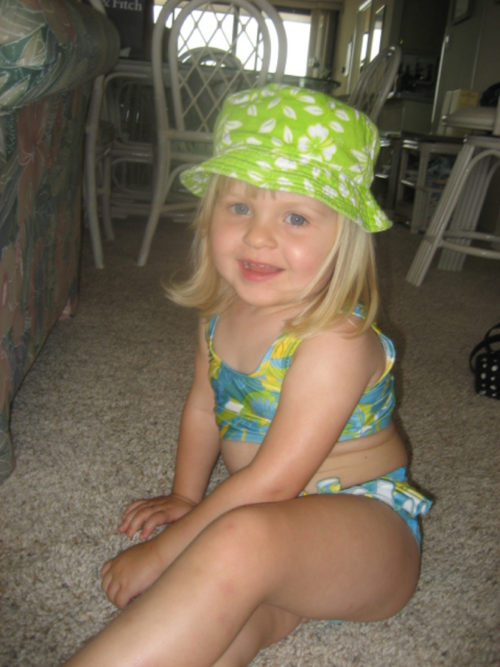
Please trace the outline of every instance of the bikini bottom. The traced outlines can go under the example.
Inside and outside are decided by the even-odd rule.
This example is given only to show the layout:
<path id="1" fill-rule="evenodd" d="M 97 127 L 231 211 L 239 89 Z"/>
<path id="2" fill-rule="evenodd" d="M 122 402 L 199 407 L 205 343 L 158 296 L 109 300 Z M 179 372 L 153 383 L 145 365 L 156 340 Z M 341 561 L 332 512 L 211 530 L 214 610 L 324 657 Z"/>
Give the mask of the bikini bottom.
<path id="1" fill-rule="evenodd" d="M 400 467 L 392 472 L 371 481 L 343 489 L 338 478 L 333 477 L 321 480 L 316 483 L 318 494 L 333 494 L 340 493 L 363 496 L 381 501 L 391 507 L 406 521 L 416 540 L 420 550 L 421 542 L 421 532 L 418 517 L 426 515 L 432 505 L 432 501 L 428 499 L 408 483 L 406 467 Z M 301 495 L 306 495 L 304 491 Z"/>

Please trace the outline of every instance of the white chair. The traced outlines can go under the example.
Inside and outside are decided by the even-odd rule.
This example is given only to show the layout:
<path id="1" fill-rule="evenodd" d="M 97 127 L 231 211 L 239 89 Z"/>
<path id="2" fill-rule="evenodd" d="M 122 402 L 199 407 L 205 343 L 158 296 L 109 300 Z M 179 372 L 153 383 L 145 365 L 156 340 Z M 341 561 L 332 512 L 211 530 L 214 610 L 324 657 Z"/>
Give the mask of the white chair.
<path id="1" fill-rule="evenodd" d="M 152 241 L 160 216 L 177 212 L 193 206 L 193 200 L 167 201 L 179 173 L 188 166 L 207 159 L 212 153 L 214 123 L 226 96 L 234 91 L 265 85 L 271 76 L 276 83 L 282 80 L 286 59 L 286 34 L 278 13 L 267 0 L 233 0 L 226 4 L 201 0 L 168 0 L 161 11 L 153 32 L 152 63 L 155 97 L 157 149 L 153 200 L 138 261 L 140 267 L 146 263 Z M 168 78 L 162 68 L 163 42 L 166 21 L 173 16 L 168 45 Z M 276 72 L 271 75 L 270 66 L 272 44 L 269 24 L 275 32 L 278 46 Z M 169 93 L 169 102 L 167 106 L 166 89 Z"/>
<path id="2" fill-rule="evenodd" d="M 104 268 L 104 260 L 100 229 L 98 198 L 102 199 L 100 208 L 105 236 L 108 241 L 114 240 L 112 221 L 112 170 L 127 162 L 151 164 L 153 159 L 153 143 L 129 140 L 122 126 L 119 105 L 122 90 L 128 91 L 130 97 L 137 93 L 132 87 L 143 84 L 152 88 L 152 76 L 150 63 L 120 58 L 113 70 L 96 78 L 93 85 L 86 122 L 84 172 L 84 190 L 85 212 L 90 232 L 95 268 Z M 118 217 L 135 212 L 131 207 L 131 203 L 136 193 L 130 191 L 129 184 L 118 183 L 115 177 L 116 192 L 113 203 L 113 216 Z M 102 0 L 88 0 L 93 8 L 100 13 L 106 14 Z M 148 214 L 151 195 L 145 194 L 148 204 L 140 212 Z M 111 86 L 115 86 L 112 95 L 110 91 Z"/>
<path id="3" fill-rule="evenodd" d="M 497 108 L 474 107 L 462 108 L 443 118 L 443 123 L 448 126 L 468 128 L 470 130 L 492 132 L 491 136 L 481 135 L 467 135 L 458 155 L 439 202 L 407 275 L 406 280 L 416 286 L 420 286 L 438 249 L 443 249 L 437 268 L 458 271 L 462 269 L 467 254 L 485 258 L 500 259 L 500 252 L 491 244 L 500 244 L 500 237 L 476 231 L 480 213 L 493 175 L 500 164 L 500 99 Z M 478 241 L 480 245 L 470 245 Z"/>
<path id="4" fill-rule="evenodd" d="M 104 114 L 112 123 L 115 132 L 107 174 L 110 186 L 110 218 L 124 218 L 130 215 L 147 215 L 150 209 L 152 194 L 152 166 L 154 161 L 155 129 L 154 98 L 151 62 L 121 59 L 113 71 L 106 76 Z"/>
<path id="5" fill-rule="evenodd" d="M 365 113 L 376 125 L 383 106 L 393 86 L 401 60 L 402 52 L 399 46 L 390 46 L 379 53 L 364 69 L 357 83 L 348 100 L 349 105 Z"/>
<path id="6" fill-rule="evenodd" d="M 103 172 L 105 159 L 109 154 L 112 141 L 112 128 L 101 120 L 101 112 L 105 75 L 100 75 L 94 81 L 90 99 L 85 131 L 84 154 L 84 193 L 85 209 L 91 238 L 95 267 L 104 268 L 103 254 L 98 213 L 98 195 L 102 196 L 103 225 L 108 239 L 113 239 L 113 233 L 111 219 L 109 212 L 109 199 L 110 193 L 109 180 Z M 106 14 L 104 7 L 101 0 L 89 0 L 92 7 L 101 14 Z M 99 169 L 101 169 L 98 187 L 97 176 Z"/>
<path id="7" fill-rule="evenodd" d="M 361 111 L 371 118 L 373 122 L 377 124 L 380 113 L 394 84 L 402 57 L 402 52 L 399 46 L 390 46 L 379 53 L 369 64 L 365 66 L 361 75 L 347 101 L 349 105 Z M 397 183 L 397 171 L 393 168 L 389 177 L 386 197 L 386 201 L 389 206 L 394 202 Z M 395 166 L 399 161 L 400 145 L 394 141 L 381 136 L 380 141 L 381 148 L 393 148 L 392 161 Z"/>

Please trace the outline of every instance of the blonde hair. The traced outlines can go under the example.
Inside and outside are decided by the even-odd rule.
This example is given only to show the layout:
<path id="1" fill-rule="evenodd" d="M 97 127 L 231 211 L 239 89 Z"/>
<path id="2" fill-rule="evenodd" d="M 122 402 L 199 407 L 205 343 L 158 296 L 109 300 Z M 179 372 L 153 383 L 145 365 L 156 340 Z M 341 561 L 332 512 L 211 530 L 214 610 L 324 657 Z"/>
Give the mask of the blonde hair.
<path id="1" fill-rule="evenodd" d="M 286 330 L 303 338 L 310 337 L 320 332 L 338 325 L 348 318 L 357 304 L 364 305 L 365 313 L 363 326 L 355 331 L 360 333 L 370 327 L 376 315 L 378 300 L 372 235 L 347 218 L 339 214 L 337 236 L 316 278 L 299 297 L 298 302 L 305 305 L 296 317 L 287 322 Z M 184 282 L 170 285 L 166 290 L 168 298 L 180 305 L 197 308 L 202 317 L 211 317 L 222 313 L 234 298 L 234 291 L 219 275 L 213 263 L 210 251 L 210 222 L 217 198 L 230 188 L 235 179 L 213 174 L 210 180 L 192 226 L 194 230 L 194 238 L 191 250 L 191 276 Z M 255 196 L 260 189 L 248 184 L 249 193 Z"/>

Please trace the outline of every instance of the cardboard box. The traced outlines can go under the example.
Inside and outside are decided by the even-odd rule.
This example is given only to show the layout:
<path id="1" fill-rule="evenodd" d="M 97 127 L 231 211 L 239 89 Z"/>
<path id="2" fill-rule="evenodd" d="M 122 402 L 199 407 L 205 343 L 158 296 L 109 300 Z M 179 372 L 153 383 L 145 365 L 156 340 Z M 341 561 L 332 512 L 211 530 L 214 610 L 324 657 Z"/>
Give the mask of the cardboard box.
<path id="1" fill-rule="evenodd" d="M 465 89 L 460 89 L 452 91 L 450 106 L 449 112 L 451 113 L 456 110 L 464 107 L 477 106 L 479 98 L 479 92 L 475 90 Z"/>
<path id="2" fill-rule="evenodd" d="M 479 99 L 479 92 L 475 90 L 465 89 L 460 88 L 455 90 L 446 92 L 442 108 L 441 119 L 445 114 L 450 114 L 459 109 L 465 107 L 477 106 Z M 468 132 L 468 130 L 461 128 L 447 127 L 440 122 L 437 131 L 440 135 L 456 137 L 464 137 Z"/>

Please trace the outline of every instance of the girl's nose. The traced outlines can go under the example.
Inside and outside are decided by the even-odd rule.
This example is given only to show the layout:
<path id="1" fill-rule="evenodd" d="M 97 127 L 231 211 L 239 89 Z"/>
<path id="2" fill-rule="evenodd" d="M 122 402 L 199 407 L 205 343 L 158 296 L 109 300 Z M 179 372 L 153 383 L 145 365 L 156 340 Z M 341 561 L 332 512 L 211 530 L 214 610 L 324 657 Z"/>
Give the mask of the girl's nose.
<path id="1" fill-rule="evenodd" d="M 273 228 L 269 221 L 264 220 L 261 218 L 256 218 L 249 221 L 245 234 L 244 240 L 248 245 L 256 248 L 265 247 L 276 247 L 276 240 Z"/>

